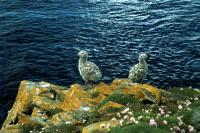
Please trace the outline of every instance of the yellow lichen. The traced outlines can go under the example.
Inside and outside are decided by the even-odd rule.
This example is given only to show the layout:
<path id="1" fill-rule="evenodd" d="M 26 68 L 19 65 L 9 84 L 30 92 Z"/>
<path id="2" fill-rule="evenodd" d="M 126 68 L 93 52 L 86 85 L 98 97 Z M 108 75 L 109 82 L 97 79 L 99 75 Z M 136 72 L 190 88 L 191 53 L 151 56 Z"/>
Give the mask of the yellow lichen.
<path id="1" fill-rule="evenodd" d="M 97 111 L 102 112 L 104 112 L 109 109 L 112 108 L 121 108 L 125 106 L 120 104 L 110 101 L 108 102 L 104 105 Z"/>

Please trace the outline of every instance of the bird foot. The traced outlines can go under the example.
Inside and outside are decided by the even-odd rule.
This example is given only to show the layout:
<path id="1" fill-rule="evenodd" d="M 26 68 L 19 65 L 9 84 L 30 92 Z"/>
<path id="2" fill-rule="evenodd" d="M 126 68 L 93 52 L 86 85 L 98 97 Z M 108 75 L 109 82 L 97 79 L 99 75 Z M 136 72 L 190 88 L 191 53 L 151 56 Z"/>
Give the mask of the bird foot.
<path id="1" fill-rule="evenodd" d="M 94 85 L 93 84 L 91 81 L 89 81 L 85 83 L 85 90 L 89 90 L 92 89 Z"/>

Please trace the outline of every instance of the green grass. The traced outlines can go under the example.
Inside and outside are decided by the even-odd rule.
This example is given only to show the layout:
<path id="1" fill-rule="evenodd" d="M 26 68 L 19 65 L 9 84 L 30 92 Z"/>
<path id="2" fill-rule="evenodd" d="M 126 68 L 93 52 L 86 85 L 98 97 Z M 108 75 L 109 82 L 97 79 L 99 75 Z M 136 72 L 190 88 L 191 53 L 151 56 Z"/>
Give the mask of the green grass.
<path id="1" fill-rule="evenodd" d="M 134 95 L 126 95 L 115 92 L 116 93 L 114 93 L 110 95 L 101 102 L 99 102 L 101 103 L 97 105 L 97 109 L 101 108 L 101 107 L 110 101 L 124 105 L 131 104 L 137 104 L 139 103 L 138 99 L 136 99 Z"/>
<path id="2" fill-rule="evenodd" d="M 139 123 L 141 124 L 136 124 L 128 125 L 124 127 L 118 127 L 110 128 L 112 129 L 108 132 L 110 133 L 170 133 L 169 131 L 163 128 L 151 127 L 146 123 Z"/>

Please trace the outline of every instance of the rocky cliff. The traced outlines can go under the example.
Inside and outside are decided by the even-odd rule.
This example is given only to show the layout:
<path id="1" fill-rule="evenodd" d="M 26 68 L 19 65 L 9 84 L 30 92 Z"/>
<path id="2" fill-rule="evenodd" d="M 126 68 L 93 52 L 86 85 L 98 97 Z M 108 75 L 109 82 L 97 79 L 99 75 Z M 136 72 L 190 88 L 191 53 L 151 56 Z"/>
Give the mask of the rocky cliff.
<path id="1" fill-rule="evenodd" d="M 85 90 L 84 86 L 77 84 L 73 84 L 68 88 L 44 82 L 40 82 L 22 81 L 19 88 L 17 96 L 12 108 L 8 113 L 7 118 L 3 124 L 1 132 L 6 133 L 52 133 L 56 132 L 63 133 L 80 133 L 78 132 L 87 133 L 114 133 L 118 132 L 120 133 L 145 132 L 196 132 L 200 130 L 200 100 L 199 102 L 200 94 L 198 89 L 184 88 L 174 88 L 166 91 L 147 84 L 134 84 L 130 81 L 126 79 L 116 79 L 110 84 L 106 84 L 102 82 L 95 85 L 89 90 Z"/>

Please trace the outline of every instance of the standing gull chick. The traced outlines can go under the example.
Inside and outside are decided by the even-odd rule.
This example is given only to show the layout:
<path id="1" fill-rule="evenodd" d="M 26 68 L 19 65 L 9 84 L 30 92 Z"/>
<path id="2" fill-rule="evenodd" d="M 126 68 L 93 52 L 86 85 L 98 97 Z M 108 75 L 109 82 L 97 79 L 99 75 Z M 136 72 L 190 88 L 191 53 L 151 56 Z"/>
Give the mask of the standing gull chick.
<path id="1" fill-rule="evenodd" d="M 139 63 L 135 65 L 130 69 L 128 78 L 130 79 L 135 83 L 141 83 L 146 77 L 148 71 L 148 67 L 146 61 L 147 55 L 145 53 L 141 53 L 139 56 L 138 61 L 139 59 Z"/>
<path id="2" fill-rule="evenodd" d="M 78 65 L 79 72 L 81 76 L 85 82 L 85 84 L 86 86 L 93 81 L 100 79 L 102 76 L 102 74 L 98 66 L 92 62 L 91 62 L 87 60 L 88 56 L 88 53 L 87 52 L 83 50 L 84 51 L 80 51 L 78 54 L 79 58 L 80 57 Z"/>

